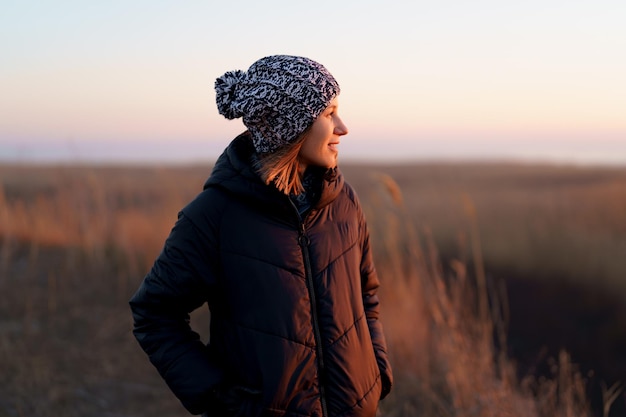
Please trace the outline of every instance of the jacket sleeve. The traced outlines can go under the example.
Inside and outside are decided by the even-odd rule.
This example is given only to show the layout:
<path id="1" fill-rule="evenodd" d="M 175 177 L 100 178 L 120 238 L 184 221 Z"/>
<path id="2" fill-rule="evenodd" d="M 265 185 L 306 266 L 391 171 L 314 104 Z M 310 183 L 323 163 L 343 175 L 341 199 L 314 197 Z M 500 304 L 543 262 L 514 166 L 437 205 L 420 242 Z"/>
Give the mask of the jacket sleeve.
<path id="1" fill-rule="evenodd" d="M 191 220 L 182 211 L 153 266 L 130 301 L 134 322 L 133 332 L 138 342 L 169 387 L 187 409 L 194 414 L 200 414 L 211 407 L 212 394 L 222 378 L 222 372 L 215 360 L 211 357 L 209 348 L 201 341 L 199 335 L 192 330 L 189 324 L 190 318 L 189 313 L 199 307 L 207 300 L 208 294 L 216 280 L 212 261 L 215 251 L 209 236 L 204 229 L 202 234 Z"/>
<path id="2" fill-rule="evenodd" d="M 372 253 L 370 249 L 370 244 L 368 228 L 363 217 L 361 221 L 362 245 L 362 258 L 360 267 L 362 284 L 363 300 L 369 329 L 382 379 L 382 387 L 381 400 L 390 392 L 393 382 L 393 378 L 391 366 L 388 358 L 386 341 L 384 336 L 382 323 L 379 319 L 379 299 L 377 292 L 379 286 L 379 282 L 374 265 Z"/>

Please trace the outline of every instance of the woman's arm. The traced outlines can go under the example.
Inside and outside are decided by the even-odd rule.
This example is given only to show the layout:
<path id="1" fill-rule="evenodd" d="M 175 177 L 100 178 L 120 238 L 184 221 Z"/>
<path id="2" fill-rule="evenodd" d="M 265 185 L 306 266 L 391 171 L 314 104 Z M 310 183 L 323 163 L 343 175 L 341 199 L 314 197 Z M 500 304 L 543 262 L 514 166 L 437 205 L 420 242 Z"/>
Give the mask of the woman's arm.
<path id="1" fill-rule="evenodd" d="M 369 234 L 365 220 L 362 220 L 362 250 L 361 273 L 363 300 L 369 329 L 382 379 L 382 387 L 381 400 L 390 392 L 393 382 L 393 378 L 391 366 L 388 358 L 386 341 L 384 336 L 382 323 L 379 319 L 379 299 L 377 292 L 379 286 L 379 282 L 374 265 L 373 258 L 370 248 Z"/>
<path id="2" fill-rule="evenodd" d="M 212 243 L 206 234 L 201 234 L 191 220 L 181 212 L 178 220 L 166 241 L 163 250 L 130 302 L 134 320 L 133 332 L 139 343 L 172 391 L 189 411 L 197 415 L 211 407 L 212 392 L 222 379 L 222 371 L 211 356 L 209 350 L 189 325 L 189 313 L 199 307 L 205 302 L 216 281 L 212 259 L 214 252 Z"/>

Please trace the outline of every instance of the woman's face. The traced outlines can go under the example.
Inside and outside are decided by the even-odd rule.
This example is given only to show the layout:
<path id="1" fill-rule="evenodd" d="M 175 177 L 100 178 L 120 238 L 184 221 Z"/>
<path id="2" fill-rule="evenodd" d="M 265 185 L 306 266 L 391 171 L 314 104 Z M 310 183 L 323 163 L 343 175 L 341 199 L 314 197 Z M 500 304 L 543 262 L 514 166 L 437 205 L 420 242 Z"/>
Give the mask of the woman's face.
<path id="1" fill-rule="evenodd" d="M 305 168 L 310 165 L 328 168 L 334 168 L 337 164 L 338 149 L 337 148 L 340 142 L 340 137 L 347 134 L 348 130 L 340 118 L 338 112 L 338 100 L 336 98 L 331 101 L 329 105 L 315 120 L 307 133 L 299 153 L 300 164 Z"/>

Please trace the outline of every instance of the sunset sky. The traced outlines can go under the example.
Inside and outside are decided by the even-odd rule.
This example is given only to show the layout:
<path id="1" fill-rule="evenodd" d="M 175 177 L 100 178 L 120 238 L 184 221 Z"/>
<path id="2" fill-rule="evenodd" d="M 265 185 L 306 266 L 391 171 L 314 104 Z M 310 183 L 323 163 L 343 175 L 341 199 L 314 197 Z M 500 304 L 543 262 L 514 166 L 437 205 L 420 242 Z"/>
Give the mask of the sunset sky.
<path id="1" fill-rule="evenodd" d="M 200 161 L 214 158 L 243 127 L 240 120 L 228 121 L 217 113 L 212 82 L 226 70 L 245 69 L 258 58 L 272 54 L 304 55 L 323 63 L 341 84 L 340 111 L 351 132 L 341 143 L 341 158 L 378 160 L 493 158 L 626 164 L 626 0 L 427 1 L 263 1 L 42 1 L 3 1 L 0 16 L 0 160 L 47 160 Z"/>

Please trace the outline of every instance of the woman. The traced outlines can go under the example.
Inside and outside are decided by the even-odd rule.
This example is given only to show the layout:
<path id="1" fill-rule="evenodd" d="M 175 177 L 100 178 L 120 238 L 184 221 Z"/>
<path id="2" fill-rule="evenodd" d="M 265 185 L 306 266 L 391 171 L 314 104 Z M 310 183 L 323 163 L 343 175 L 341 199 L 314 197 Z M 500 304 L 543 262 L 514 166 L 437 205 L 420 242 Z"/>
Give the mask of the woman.
<path id="1" fill-rule="evenodd" d="M 228 72 L 214 82 L 219 112 L 229 119 L 241 117 L 248 130 L 235 138 L 219 158 L 201 194 L 183 209 L 157 260 L 130 302 L 134 318 L 134 335 L 170 388 L 191 413 L 209 416 L 374 416 L 379 402 L 391 390 L 392 376 L 379 316 L 379 303 L 376 293 L 379 283 L 372 260 L 366 223 L 355 193 L 346 183 L 337 167 L 337 145 L 348 130 L 338 115 L 339 84 L 322 65 L 307 58 L 281 55 L 265 57 L 254 63 L 247 71 Z M 210 343 L 203 344 L 189 326 L 189 313 L 207 302 L 211 312 Z"/>

